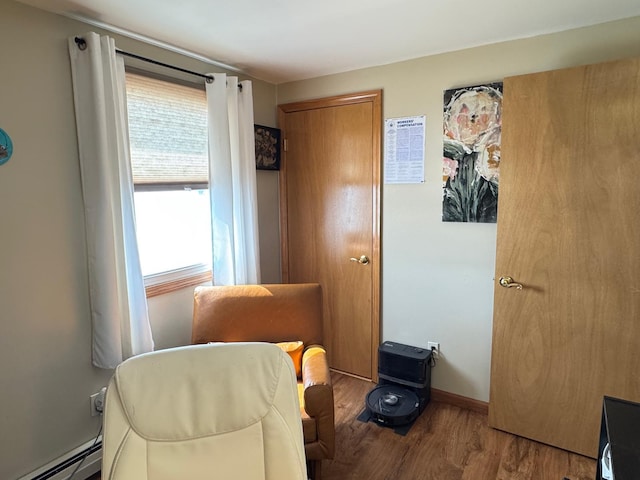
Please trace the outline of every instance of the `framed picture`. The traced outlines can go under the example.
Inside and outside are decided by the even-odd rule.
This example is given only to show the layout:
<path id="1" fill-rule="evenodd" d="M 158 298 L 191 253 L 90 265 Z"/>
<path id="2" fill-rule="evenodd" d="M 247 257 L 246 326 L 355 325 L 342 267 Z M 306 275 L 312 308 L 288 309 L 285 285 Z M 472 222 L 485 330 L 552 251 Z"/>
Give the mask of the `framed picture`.
<path id="1" fill-rule="evenodd" d="M 279 170 L 280 166 L 280 139 L 281 135 L 279 129 L 260 125 L 254 125 L 255 143 L 256 168 L 260 170 Z"/>
<path id="2" fill-rule="evenodd" d="M 446 90 L 444 94 L 443 157 L 443 222 L 451 222 L 496 223 L 498 194 L 501 139 L 501 115 L 503 91 L 502 82 Z"/>

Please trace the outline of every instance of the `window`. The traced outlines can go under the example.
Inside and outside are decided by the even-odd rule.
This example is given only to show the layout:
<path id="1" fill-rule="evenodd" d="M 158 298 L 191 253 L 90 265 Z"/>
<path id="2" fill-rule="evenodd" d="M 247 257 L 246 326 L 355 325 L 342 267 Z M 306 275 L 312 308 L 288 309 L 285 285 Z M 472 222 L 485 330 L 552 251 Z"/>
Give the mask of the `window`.
<path id="1" fill-rule="evenodd" d="M 210 278 L 211 258 L 210 209 L 208 190 L 207 113 L 205 90 L 130 72 L 126 73 L 126 83 L 131 157 L 135 194 L 136 224 L 142 271 L 149 296 L 203 282 Z"/>

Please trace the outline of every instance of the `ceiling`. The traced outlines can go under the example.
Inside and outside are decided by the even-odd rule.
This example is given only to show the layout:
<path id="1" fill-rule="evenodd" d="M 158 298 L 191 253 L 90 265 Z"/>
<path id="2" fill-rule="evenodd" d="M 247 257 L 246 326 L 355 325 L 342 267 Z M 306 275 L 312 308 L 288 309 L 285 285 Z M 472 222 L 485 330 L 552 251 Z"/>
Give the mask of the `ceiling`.
<path id="1" fill-rule="evenodd" d="M 226 0 L 17 0 L 23 3 L 64 15 L 194 56 L 214 64 L 223 65 L 275 84 L 379 65 L 486 44 L 538 35 L 640 15 L 640 0 L 325 0 L 313 2 L 309 0 Z"/>

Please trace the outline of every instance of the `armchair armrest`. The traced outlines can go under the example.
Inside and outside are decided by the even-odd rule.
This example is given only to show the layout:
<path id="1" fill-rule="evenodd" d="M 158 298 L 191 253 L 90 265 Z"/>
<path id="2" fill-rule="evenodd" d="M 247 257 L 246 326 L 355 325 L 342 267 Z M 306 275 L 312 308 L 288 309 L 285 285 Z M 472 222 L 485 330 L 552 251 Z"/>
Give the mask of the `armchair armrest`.
<path id="1" fill-rule="evenodd" d="M 334 406 L 333 389 L 327 359 L 326 350 L 320 345 L 311 345 L 304 351 L 302 362 L 302 379 L 304 387 L 304 403 L 307 414 L 316 420 L 318 440 L 316 448 L 317 452 L 307 451 L 308 456 L 319 458 L 333 458 L 335 446 Z"/>
<path id="2" fill-rule="evenodd" d="M 317 385 L 325 385 L 332 386 L 327 357 L 325 348 L 320 345 L 311 345 L 306 348 L 303 354 L 302 363 L 302 377 L 305 389 L 310 386 Z"/>

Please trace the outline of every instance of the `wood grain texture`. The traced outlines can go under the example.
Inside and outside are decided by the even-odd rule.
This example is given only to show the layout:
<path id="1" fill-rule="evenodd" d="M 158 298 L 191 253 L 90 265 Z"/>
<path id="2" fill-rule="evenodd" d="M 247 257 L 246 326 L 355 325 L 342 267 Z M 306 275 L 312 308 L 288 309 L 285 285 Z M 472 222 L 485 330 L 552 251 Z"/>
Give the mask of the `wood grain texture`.
<path id="1" fill-rule="evenodd" d="M 350 479 L 381 480 L 561 480 L 566 477 L 572 480 L 594 480 L 596 465 L 594 460 L 496 430 L 488 427 L 487 415 L 432 400 L 405 437 L 371 422 L 364 423 L 355 419 L 364 407 L 365 396 L 375 385 L 369 382 L 333 372 L 336 413 L 336 456 L 332 461 L 323 461 L 322 480 L 345 480 Z"/>
<path id="2" fill-rule="evenodd" d="M 188 287 L 200 285 L 212 281 L 212 274 L 211 270 L 206 272 L 190 276 L 186 278 L 164 282 L 159 284 L 147 286 L 145 288 L 147 298 L 162 295 Z"/>
<path id="3" fill-rule="evenodd" d="M 318 282 L 323 286 L 324 338 L 332 368 L 368 378 L 374 377 L 377 370 L 377 347 L 379 343 L 379 277 L 380 263 L 379 238 L 380 234 L 379 215 L 381 92 L 357 94 L 285 105 L 280 106 L 280 123 L 287 146 L 281 171 L 281 201 L 283 268 L 283 282 Z M 359 258 L 362 254 L 370 257 L 371 264 L 365 265 L 350 261 L 351 257 Z"/>
<path id="4" fill-rule="evenodd" d="M 495 286 L 489 421 L 493 427 L 596 458 L 602 400 L 605 394 L 640 402 L 640 357 L 637 353 L 640 334 L 640 252 L 637 241 L 640 237 L 639 141 L 640 137 L 640 58 L 509 78 L 504 83 L 502 154 L 497 233 L 496 281 L 507 274 L 525 286 L 522 291 Z"/>

